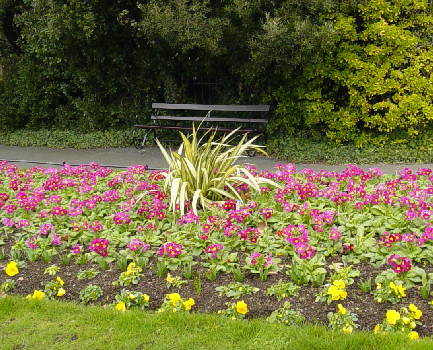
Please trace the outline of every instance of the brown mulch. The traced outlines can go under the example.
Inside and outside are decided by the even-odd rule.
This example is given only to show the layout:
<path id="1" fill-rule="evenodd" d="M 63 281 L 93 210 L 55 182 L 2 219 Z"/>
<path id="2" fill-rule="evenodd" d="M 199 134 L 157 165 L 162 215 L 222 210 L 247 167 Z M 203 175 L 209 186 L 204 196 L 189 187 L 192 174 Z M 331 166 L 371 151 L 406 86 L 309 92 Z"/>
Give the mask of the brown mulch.
<path id="1" fill-rule="evenodd" d="M 68 266 L 62 266 L 59 257 L 54 257 L 52 261 L 47 264 L 40 260 L 33 263 L 28 262 L 25 268 L 20 269 L 19 273 L 11 278 L 16 281 L 16 288 L 10 294 L 26 295 L 32 294 L 35 289 L 43 290 L 45 284 L 60 276 L 65 283 L 64 288 L 67 292 L 61 299 L 80 303 L 79 296 L 81 290 L 89 284 L 98 285 L 103 289 L 103 296 L 95 303 L 100 304 L 110 304 L 114 302 L 116 294 L 120 293 L 121 289 L 127 289 L 131 291 L 138 291 L 148 294 L 150 298 L 150 309 L 155 310 L 160 306 L 166 294 L 177 292 L 184 298 L 192 298 L 196 301 L 192 310 L 200 312 L 216 312 L 227 308 L 225 302 L 236 302 L 237 300 L 221 296 L 215 291 L 216 287 L 235 282 L 232 274 L 219 274 L 214 281 L 210 281 L 204 277 L 205 270 L 197 264 L 193 268 L 195 274 L 201 273 L 201 288 L 199 296 L 191 280 L 180 288 L 168 287 L 164 276 L 160 278 L 156 273 L 156 260 L 151 260 L 138 284 L 126 286 L 113 286 L 113 282 L 118 280 L 121 271 L 116 263 L 109 264 L 107 269 L 102 271 L 96 263 L 88 263 L 84 265 L 78 265 L 73 259 Z M 243 296 L 239 300 L 244 300 L 248 306 L 247 318 L 267 317 L 275 310 L 283 306 L 285 301 L 289 301 L 293 308 L 305 316 L 307 322 L 327 324 L 327 312 L 336 312 L 336 305 L 340 303 L 349 310 L 357 315 L 360 329 L 371 331 L 377 323 L 382 323 L 388 309 L 398 310 L 402 307 L 413 303 L 422 311 L 423 315 L 420 320 L 423 324 L 415 329 L 420 335 L 427 336 L 433 335 L 433 311 L 430 307 L 431 298 L 424 300 L 416 287 L 406 291 L 407 296 L 402 303 L 393 305 L 389 303 L 377 303 L 369 293 L 363 293 L 357 284 L 371 277 L 372 281 L 380 271 L 365 262 L 354 264 L 353 269 L 360 270 L 360 277 L 356 279 L 354 284 L 347 286 L 348 295 L 346 300 L 335 301 L 330 304 L 315 301 L 316 296 L 321 289 L 310 284 L 301 286 L 298 296 L 293 296 L 279 301 L 274 297 L 266 295 L 267 289 L 280 280 L 287 281 L 291 279 L 285 274 L 285 267 L 276 275 L 269 276 L 266 282 L 262 282 L 257 274 L 246 273 L 243 283 L 256 287 L 260 289 L 256 294 Z M 77 279 L 77 272 L 93 267 L 100 272 L 93 280 Z M 55 277 L 44 273 L 44 269 L 55 263 L 61 269 Z M 0 275 L 0 285 L 9 277 L 3 271 Z M 328 271 L 332 264 L 332 259 L 327 259 Z M 0 265 L 6 264 L 6 260 L 0 261 Z M 175 272 L 173 276 L 179 275 Z"/>

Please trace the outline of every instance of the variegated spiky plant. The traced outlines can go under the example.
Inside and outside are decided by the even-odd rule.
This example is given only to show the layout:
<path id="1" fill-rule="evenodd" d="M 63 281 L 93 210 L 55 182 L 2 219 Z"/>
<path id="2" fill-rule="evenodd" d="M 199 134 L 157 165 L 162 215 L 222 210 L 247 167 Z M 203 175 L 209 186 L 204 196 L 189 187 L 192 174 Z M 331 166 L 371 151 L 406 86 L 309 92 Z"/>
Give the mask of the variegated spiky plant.
<path id="1" fill-rule="evenodd" d="M 180 131 L 183 142 L 177 151 L 167 152 L 157 139 L 157 143 L 161 150 L 164 157 L 168 163 L 169 169 L 166 173 L 164 187 L 170 194 L 170 207 L 174 210 L 176 204 L 180 204 L 180 210 L 183 215 L 186 201 L 191 201 L 193 211 L 197 213 L 199 208 L 209 208 L 211 203 L 220 202 L 226 199 L 242 199 L 235 188 L 241 184 L 246 184 L 252 189 L 260 191 L 260 184 L 266 184 L 279 187 L 276 183 L 269 179 L 254 176 L 242 165 L 234 164 L 236 160 L 243 156 L 246 152 L 253 150 L 266 154 L 261 148 L 264 147 L 253 144 L 257 136 L 245 142 L 246 133 L 235 146 L 229 145 L 236 130 L 214 142 L 216 131 L 208 132 L 209 136 L 206 142 L 202 142 L 204 136 L 198 140 L 197 131 L 194 127 L 192 133 L 188 138 Z"/>

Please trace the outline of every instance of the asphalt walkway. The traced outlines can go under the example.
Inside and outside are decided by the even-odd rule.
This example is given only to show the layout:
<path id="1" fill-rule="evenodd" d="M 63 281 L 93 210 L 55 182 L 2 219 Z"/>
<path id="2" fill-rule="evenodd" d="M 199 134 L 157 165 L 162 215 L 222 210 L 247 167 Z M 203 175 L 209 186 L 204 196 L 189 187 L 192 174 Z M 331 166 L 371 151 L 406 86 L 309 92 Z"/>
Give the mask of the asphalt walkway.
<path id="1" fill-rule="evenodd" d="M 88 164 L 92 162 L 115 168 L 125 168 L 132 165 L 141 164 L 146 165 L 151 169 L 166 169 L 167 165 L 158 147 L 147 147 L 142 150 L 138 150 L 132 147 L 123 148 L 90 149 L 86 150 L 64 149 L 41 147 L 27 147 L 5 146 L 0 146 L 0 160 L 6 160 L 22 168 L 28 168 L 36 166 L 60 168 L 64 162 L 71 165 Z M 403 169 L 408 167 L 414 170 L 424 167 L 433 168 L 433 164 L 365 164 L 357 166 L 365 170 L 373 167 L 377 167 L 385 173 L 393 174 Z M 240 163 L 246 163 L 255 165 L 259 170 L 273 170 L 275 164 L 280 163 L 286 164 L 287 162 L 261 156 L 242 158 Z M 312 169 L 313 171 L 317 172 L 323 169 L 329 171 L 342 171 L 347 165 L 312 164 L 294 163 L 299 172 L 306 168 Z"/>

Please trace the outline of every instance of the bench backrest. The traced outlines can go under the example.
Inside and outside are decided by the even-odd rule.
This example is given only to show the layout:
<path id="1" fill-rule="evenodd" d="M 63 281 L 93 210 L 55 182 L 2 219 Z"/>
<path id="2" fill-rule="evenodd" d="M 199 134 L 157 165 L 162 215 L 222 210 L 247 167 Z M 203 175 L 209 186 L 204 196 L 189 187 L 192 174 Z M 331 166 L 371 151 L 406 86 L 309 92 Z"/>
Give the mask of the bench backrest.
<path id="1" fill-rule="evenodd" d="M 209 111 L 215 111 L 238 112 L 269 112 L 270 105 L 215 105 L 193 104 L 180 104 L 158 103 L 152 103 L 152 108 L 155 109 L 178 110 L 186 110 Z"/>

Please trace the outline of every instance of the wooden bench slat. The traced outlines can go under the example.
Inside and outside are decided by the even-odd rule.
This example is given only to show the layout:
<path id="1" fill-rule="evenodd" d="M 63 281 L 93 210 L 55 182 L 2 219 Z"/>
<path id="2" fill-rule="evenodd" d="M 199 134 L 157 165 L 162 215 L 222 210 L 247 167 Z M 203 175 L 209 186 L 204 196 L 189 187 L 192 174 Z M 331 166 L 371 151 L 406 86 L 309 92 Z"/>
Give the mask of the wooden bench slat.
<path id="1" fill-rule="evenodd" d="M 218 111 L 241 112 L 268 112 L 270 109 L 270 105 L 215 105 L 193 104 L 180 104 L 158 103 L 152 103 L 152 109 L 183 110 L 188 110 L 211 111 Z"/>
<path id="2" fill-rule="evenodd" d="M 193 128 L 192 127 L 184 126 L 172 126 L 150 125 L 134 125 L 134 128 L 145 129 L 158 129 L 179 130 L 191 130 L 192 132 Z M 201 131 L 213 130 L 223 132 L 230 132 L 235 130 L 234 128 L 216 127 L 205 127 L 198 129 Z M 260 129 L 239 129 L 238 132 L 264 132 L 264 130 Z"/>
<path id="3" fill-rule="evenodd" d="M 239 118 L 234 118 L 226 117 L 228 118 L 220 117 L 198 117 L 170 116 L 166 116 L 152 115 L 151 118 L 153 120 L 159 120 L 182 121 L 188 121 L 221 122 L 227 122 L 250 123 L 258 123 L 267 124 L 267 119 Z"/>

